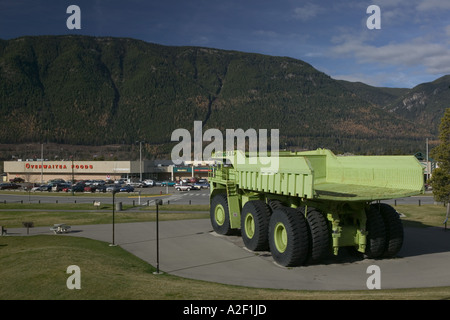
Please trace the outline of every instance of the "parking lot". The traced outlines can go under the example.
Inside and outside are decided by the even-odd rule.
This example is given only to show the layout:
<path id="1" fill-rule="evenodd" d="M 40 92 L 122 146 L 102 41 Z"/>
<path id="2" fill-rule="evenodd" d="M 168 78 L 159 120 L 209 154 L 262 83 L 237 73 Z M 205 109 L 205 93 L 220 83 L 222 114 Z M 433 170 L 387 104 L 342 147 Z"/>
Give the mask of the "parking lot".
<path id="1" fill-rule="evenodd" d="M 209 204 L 209 189 L 194 190 L 186 191 L 179 191 L 172 187 L 150 187 L 146 188 L 136 188 L 134 192 L 129 193 L 125 192 L 115 193 L 115 202 L 121 202 L 125 205 L 140 205 L 154 204 L 155 199 L 163 199 L 163 204 Z M 98 201 L 111 204 L 113 200 L 112 193 L 107 192 L 103 193 L 77 192 L 73 194 L 70 192 L 48 192 L 36 191 L 34 192 L 13 191 L 9 192 L 0 192 L 0 202 L 5 202 L 42 203 L 91 203 Z"/>

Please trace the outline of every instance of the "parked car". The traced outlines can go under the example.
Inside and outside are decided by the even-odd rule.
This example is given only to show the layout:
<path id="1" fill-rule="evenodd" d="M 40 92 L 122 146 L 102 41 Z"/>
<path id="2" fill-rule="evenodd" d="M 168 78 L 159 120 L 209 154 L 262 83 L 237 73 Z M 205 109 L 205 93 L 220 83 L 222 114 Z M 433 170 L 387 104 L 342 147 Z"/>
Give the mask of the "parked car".
<path id="1" fill-rule="evenodd" d="M 46 185 L 42 185 L 39 187 L 39 191 L 45 191 L 50 192 L 52 188 L 52 185 L 48 184 Z"/>
<path id="2" fill-rule="evenodd" d="M 190 184 L 183 184 L 179 183 L 181 184 L 177 184 L 173 187 L 177 190 L 180 191 L 189 191 L 193 189 L 193 186 Z"/>
<path id="3" fill-rule="evenodd" d="M 97 186 L 95 186 L 91 184 L 92 185 L 86 185 L 84 188 L 84 192 L 95 192 L 97 188 Z"/>
<path id="4" fill-rule="evenodd" d="M 72 191 L 72 188 L 74 192 L 83 192 L 84 190 L 85 185 L 83 184 L 74 184 L 76 185 L 72 185 L 74 186 L 68 190 L 71 191 Z"/>
<path id="5" fill-rule="evenodd" d="M 200 189 L 204 188 L 206 189 L 210 187 L 209 183 L 207 181 L 205 182 L 198 182 L 194 183 L 194 186 L 198 187 Z"/>
<path id="6" fill-rule="evenodd" d="M 124 185 L 126 186 L 122 186 L 119 191 L 122 192 L 134 192 L 134 187 L 133 187 L 129 185 Z"/>
<path id="7" fill-rule="evenodd" d="M 30 191 L 33 192 L 40 191 L 39 188 L 40 190 L 40 186 L 33 186 Z"/>
<path id="8" fill-rule="evenodd" d="M 107 189 L 106 185 L 102 184 L 97 185 L 95 186 L 96 188 L 95 192 L 104 192 L 102 193 L 106 192 L 106 187 Z"/>
<path id="9" fill-rule="evenodd" d="M 135 182 L 131 182 L 129 185 L 135 188 L 139 188 L 143 187 L 143 183 L 139 181 Z"/>
<path id="10" fill-rule="evenodd" d="M 65 183 L 55 183 L 57 184 L 52 184 L 52 191 L 56 192 L 63 191 L 65 189 L 71 188 L 70 187 L 70 185 Z"/>
<path id="11" fill-rule="evenodd" d="M 201 190 L 202 187 L 196 183 L 190 185 L 193 187 L 190 189 L 195 190 Z"/>
<path id="12" fill-rule="evenodd" d="M 166 181 L 162 181 L 161 184 L 161 186 L 174 186 L 175 184 L 175 182 L 167 180 Z"/>
<path id="13" fill-rule="evenodd" d="M 148 179 L 144 181 L 143 182 L 144 186 L 149 187 L 154 186 L 155 184 L 153 180 Z"/>
<path id="14" fill-rule="evenodd" d="M 5 190 L 16 189 L 20 188 L 20 186 L 16 184 L 12 183 L 1 183 L 0 186 L 0 190 Z"/>
<path id="15" fill-rule="evenodd" d="M 106 186 L 106 192 L 119 192 L 122 186 L 118 184 L 111 184 Z"/>

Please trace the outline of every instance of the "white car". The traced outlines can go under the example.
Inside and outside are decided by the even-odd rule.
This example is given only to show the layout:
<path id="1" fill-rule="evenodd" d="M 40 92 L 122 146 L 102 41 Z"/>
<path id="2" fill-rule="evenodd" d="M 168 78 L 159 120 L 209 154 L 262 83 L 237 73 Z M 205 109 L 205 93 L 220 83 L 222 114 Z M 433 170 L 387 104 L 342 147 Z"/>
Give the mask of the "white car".
<path id="1" fill-rule="evenodd" d="M 143 185 L 144 183 L 145 185 L 151 187 L 149 186 L 154 186 L 155 184 L 153 180 L 147 180 L 143 181 Z"/>
<path id="2" fill-rule="evenodd" d="M 41 191 L 40 188 L 40 186 L 36 186 L 32 188 L 31 187 L 31 192 L 40 191 Z"/>
<path id="3" fill-rule="evenodd" d="M 188 184 L 177 184 L 174 186 L 176 190 L 181 191 L 190 191 L 192 189 L 192 185 Z"/>

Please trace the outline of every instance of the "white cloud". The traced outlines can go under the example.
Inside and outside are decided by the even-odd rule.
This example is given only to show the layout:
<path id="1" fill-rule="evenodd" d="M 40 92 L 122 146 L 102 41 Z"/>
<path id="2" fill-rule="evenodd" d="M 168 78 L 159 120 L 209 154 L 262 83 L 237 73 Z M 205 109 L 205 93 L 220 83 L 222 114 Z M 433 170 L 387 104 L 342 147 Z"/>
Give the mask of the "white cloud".
<path id="1" fill-rule="evenodd" d="M 379 46 L 370 45 L 359 39 L 352 39 L 347 37 L 347 39 L 332 48 L 332 53 L 338 55 L 338 57 L 345 57 L 352 56 L 356 58 L 357 63 L 362 64 L 367 64 L 374 63 L 385 66 L 389 65 L 396 66 L 408 66 L 406 67 L 424 66 L 428 73 L 435 74 L 450 73 L 450 48 L 440 43 L 436 43 L 428 42 L 424 39 L 418 38 L 410 42 L 396 43 L 390 43 L 385 45 Z"/>
<path id="2" fill-rule="evenodd" d="M 306 21 L 310 20 L 314 18 L 319 14 L 323 12 L 324 10 L 323 8 L 315 4 L 310 3 L 306 3 L 303 7 L 298 7 L 294 9 L 294 13 L 293 15 L 295 19 L 298 19 L 302 21 Z"/>
<path id="3" fill-rule="evenodd" d="M 450 10 L 450 1 L 446 0 L 422 0 L 422 2 L 418 4 L 417 9 L 417 10 L 422 12 L 427 11 L 435 11 Z"/>

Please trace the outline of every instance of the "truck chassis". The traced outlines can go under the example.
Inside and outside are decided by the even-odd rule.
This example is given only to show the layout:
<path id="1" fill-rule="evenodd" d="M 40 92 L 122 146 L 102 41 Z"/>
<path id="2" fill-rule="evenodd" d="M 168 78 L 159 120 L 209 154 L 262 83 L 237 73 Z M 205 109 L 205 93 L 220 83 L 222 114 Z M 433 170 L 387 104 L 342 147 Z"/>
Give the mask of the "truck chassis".
<path id="1" fill-rule="evenodd" d="M 337 255 L 340 247 L 347 247 L 370 258 L 391 258 L 396 256 L 402 247 L 404 234 L 401 220 L 395 208 L 378 201 L 423 193 L 423 170 L 420 164 L 414 157 L 404 156 L 367 156 L 337 157 L 328 150 L 320 149 L 315 151 L 279 153 L 279 166 L 276 172 L 267 173 L 263 166 L 251 161 L 252 155 L 245 154 L 240 151 L 229 152 L 214 156 L 221 161 L 213 170 L 210 179 L 210 216 L 212 227 L 216 233 L 224 235 L 234 234 L 240 230 L 245 247 L 253 251 L 270 251 L 275 262 L 282 266 L 289 267 L 321 262 L 332 254 Z"/>

